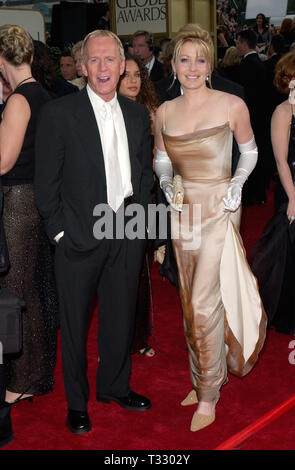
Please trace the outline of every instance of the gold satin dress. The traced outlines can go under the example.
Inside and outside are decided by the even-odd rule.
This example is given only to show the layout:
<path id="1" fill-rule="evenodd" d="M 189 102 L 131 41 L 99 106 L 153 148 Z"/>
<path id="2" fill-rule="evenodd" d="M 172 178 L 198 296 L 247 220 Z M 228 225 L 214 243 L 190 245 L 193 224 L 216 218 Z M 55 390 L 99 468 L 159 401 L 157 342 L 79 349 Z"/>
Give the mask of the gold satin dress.
<path id="1" fill-rule="evenodd" d="M 225 211 L 223 199 L 227 194 L 228 185 L 231 178 L 232 146 L 233 135 L 228 122 L 224 125 L 179 136 L 174 136 L 162 131 L 165 148 L 171 160 L 175 174 L 181 175 L 184 189 L 184 204 L 182 213 L 171 212 L 171 228 L 173 248 L 177 264 L 185 334 L 188 347 L 193 388 L 197 391 L 198 400 L 213 401 L 222 385 L 227 382 L 227 370 L 241 377 L 250 371 L 257 359 L 264 342 L 266 331 L 266 317 L 259 294 L 256 279 L 250 269 L 246 259 L 244 247 L 238 231 L 240 220 L 240 209 L 234 213 Z"/>

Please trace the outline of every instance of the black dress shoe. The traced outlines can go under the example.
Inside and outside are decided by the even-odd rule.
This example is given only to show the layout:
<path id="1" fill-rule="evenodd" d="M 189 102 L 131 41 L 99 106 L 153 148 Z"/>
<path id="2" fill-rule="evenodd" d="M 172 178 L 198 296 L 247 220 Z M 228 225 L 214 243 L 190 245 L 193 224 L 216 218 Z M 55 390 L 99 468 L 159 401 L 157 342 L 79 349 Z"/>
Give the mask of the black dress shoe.
<path id="1" fill-rule="evenodd" d="M 75 434 L 80 434 L 87 433 L 90 431 L 92 426 L 87 411 L 78 411 L 69 409 L 68 412 L 67 420 L 66 421 L 66 425 L 71 432 Z"/>
<path id="2" fill-rule="evenodd" d="M 147 398 L 132 391 L 130 391 L 126 397 L 120 397 L 108 395 L 97 395 L 97 401 L 107 403 L 111 403 L 109 402 L 114 401 L 122 407 L 129 410 L 139 411 L 143 411 L 147 410 L 152 407 L 150 400 Z"/>
<path id="3" fill-rule="evenodd" d="M 10 409 L 8 408 L 2 408 L 4 409 L 0 409 L 0 448 L 5 446 L 9 444 L 13 439 L 13 432 L 11 422 L 10 413 Z"/>

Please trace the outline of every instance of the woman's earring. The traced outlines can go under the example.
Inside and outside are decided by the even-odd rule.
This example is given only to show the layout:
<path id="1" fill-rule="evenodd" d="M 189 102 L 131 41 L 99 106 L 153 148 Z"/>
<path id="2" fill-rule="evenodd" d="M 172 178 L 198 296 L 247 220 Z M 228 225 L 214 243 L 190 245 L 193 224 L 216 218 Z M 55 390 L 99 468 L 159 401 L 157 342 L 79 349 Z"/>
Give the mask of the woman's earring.
<path id="1" fill-rule="evenodd" d="M 291 80 L 289 84 L 289 87 L 290 91 L 288 99 L 290 104 L 295 104 L 295 80 Z"/>
<path id="2" fill-rule="evenodd" d="M 174 73 L 174 80 L 178 79 L 177 78 L 177 75 L 175 71 Z"/>

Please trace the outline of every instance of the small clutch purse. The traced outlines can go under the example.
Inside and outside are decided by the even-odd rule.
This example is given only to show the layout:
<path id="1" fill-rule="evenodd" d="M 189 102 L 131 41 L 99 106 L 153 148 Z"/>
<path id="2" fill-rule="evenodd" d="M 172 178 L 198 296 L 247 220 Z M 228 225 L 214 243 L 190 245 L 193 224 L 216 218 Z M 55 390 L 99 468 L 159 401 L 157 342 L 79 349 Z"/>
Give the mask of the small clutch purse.
<path id="1" fill-rule="evenodd" d="M 181 211 L 182 210 L 184 195 L 184 189 L 182 183 L 182 179 L 180 175 L 175 175 L 173 179 L 173 203 L 177 210 Z"/>

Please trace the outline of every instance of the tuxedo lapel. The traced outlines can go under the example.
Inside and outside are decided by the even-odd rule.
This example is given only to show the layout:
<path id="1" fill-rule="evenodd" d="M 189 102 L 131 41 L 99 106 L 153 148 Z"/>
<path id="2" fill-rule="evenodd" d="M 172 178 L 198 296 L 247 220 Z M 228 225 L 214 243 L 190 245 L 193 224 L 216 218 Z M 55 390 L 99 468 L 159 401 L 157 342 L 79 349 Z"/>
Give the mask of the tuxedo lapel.
<path id="1" fill-rule="evenodd" d="M 76 131 L 85 150 L 86 160 L 91 159 L 98 168 L 100 174 L 105 176 L 105 169 L 104 162 L 102 145 L 99 131 L 94 112 L 85 87 L 79 94 L 79 96 L 76 102 L 77 106 L 74 112 L 74 118 L 76 122 Z"/>
<path id="2" fill-rule="evenodd" d="M 137 152 L 138 144 L 138 133 L 136 132 L 137 126 L 136 118 L 133 114 L 130 106 L 128 106 L 128 100 L 124 99 L 118 94 L 118 99 L 122 112 L 125 124 L 126 131 L 128 143 L 131 171 L 131 180 L 133 188 L 137 187 L 136 181 L 141 170 L 141 166 L 136 156 Z"/>

